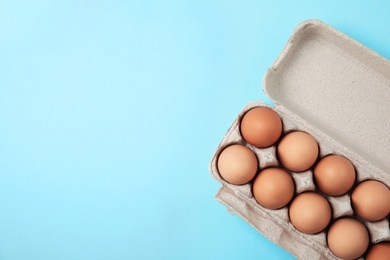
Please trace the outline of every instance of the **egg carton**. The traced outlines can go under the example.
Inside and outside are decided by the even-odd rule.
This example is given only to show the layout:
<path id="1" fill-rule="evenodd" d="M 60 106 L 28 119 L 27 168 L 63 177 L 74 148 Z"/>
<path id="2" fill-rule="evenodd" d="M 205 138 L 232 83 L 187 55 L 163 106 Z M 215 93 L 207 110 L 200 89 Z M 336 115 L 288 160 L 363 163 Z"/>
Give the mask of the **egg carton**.
<path id="1" fill-rule="evenodd" d="M 352 162 L 357 173 L 356 185 L 364 180 L 373 179 L 380 181 L 390 187 L 390 141 L 388 134 L 390 127 L 390 62 L 378 54 L 333 28 L 318 20 L 310 20 L 299 24 L 280 55 L 267 71 L 263 81 L 264 92 L 276 103 L 273 108 L 283 120 L 283 135 L 291 131 L 300 130 L 308 133 L 314 137 L 319 145 L 320 151 L 319 159 L 329 154 L 338 154 L 346 157 Z M 226 206 L 229 212 L 238 215 L 268 238 L 300 259 L 338 259 L 327 246 L 326 230 L 314 235 L 302 233 L 293 226 L 288 217 L 288 206 L 277 210 L 266 209 L 257 203 L 253 196 L 251 188 L 253 182 L 243 185 L 234 185 L 227 182 L 218 174 L 217 160 L 220 153 L 224 148 L 232 144 L 241 144 L 252 150 L 258 158 L 260 170 L 272 166 L 281 166 L 276 156 L 276 145 L 262 149 L 252 146 L 243 139 L 239 126 L 242 116 L 251 108 L 268 105 L 258 101 L 247 105 L 235 120 L 223 139 L 210 163 L 210 171 L 213 177 L 223 185 L 216 195 L 216 199 Z M 338 197 L 326 196 L 332 207 L 332 221 L 344 216 L 355 216 L 351 203 L 351 192 Z M 360 219 L 369 231 L 371 244 L 390 240 L 389 217 L 380 221 L 370 222 Z M 318 191 L 313 180 L 313 168 L 301 173 L 290 172 L 295 183 L 295 196 L 306 191 Z"/>

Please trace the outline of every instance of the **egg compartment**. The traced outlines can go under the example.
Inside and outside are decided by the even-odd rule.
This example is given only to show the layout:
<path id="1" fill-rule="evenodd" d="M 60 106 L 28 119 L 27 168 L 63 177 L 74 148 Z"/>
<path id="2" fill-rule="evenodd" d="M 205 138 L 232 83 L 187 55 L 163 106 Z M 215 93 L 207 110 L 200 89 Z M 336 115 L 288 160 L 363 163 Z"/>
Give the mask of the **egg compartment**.
<path id="1" fill-rule="evenodd" d="M 218 174 L 217 163 L 218 156 L 215 156 L 210 165 L 210 170 L 215 178 L 223 184 L 223 188 L 218 193 L 216 197 L 221 203 L 228 207 L 230 213 L 237 214 L 248 222 L 271 240 L 285 248 L 295 255 L 303 259 L 302 252 L 306 252 L 307 259 L 338 259 L 331 252 L 327 246 L 326 235 L 326 230 L 317 234 L 312 235 L 303 233 L 299 231 L 293 226 L 289 220 L 288 211 L 288 206 L 278 210 L 273 210 L 262 207 L 253 197 L 251 188 L 253 181 L 247 184 L 241 185 L 234 185 L 227 182 Z M 228 146 L 232 144 L 241 144 L 251 149 L 257 156 L 260 170 L 270 167 L 275 166 L 283 168 L 277 160 L 276 151 L 277 144 L 267 148 L 257 148 L 247 143 L 242 137 L 240 131 L 240 122 L 243 115 L 252 108 L 260 106 L 268 106 L 261 102 L 253 102 L 246 106 L 234 122 L 221 143 L 217 151 L 216 155 L 218 155 Z M 332 222 L 341 217 L 356 217 L 353 212 L 350 198 L 353 188 L 347 194 L 336 197 L 328 196 L 319 191 L 316 187 L 313 180 L 313 168 L 301 173 L 292 172 L 284 168 L 288 172 L 292 175 L 295 183 L 295 197 L 301 193 L 309 191 L 315 191 L 326 197 L 332 208 Z M 329 154 L 339 154 L 348 157 L 327 145 L 326 142 L 320 142 L 318 137 L 311 131 L 311 127 L 306 124 L 297 124 L 292 120 L 284 115 L 279 114 L 283 122 L 283 130 L 282 137 L 288 133 L 294 131 L 303 131 L 312 135 L 318 143 L 320 152 L 318 160 Z M 369 222 L 359 219 L 367 228 L 370 234 L 371 243 L 377 243 L 383 241 L 390 241 L 390 236 L 389 223 L 387 219 L 376 222 Z M 366 173 L 360 174 L 359 169 L 355 166 L 357 174 L 357 183 L 366 180 L 368 176 L 373 177 Z M 298 250 L 299 254 L 294 253 L 293 249 Z M 291 247 L 291 240 L 294 240 L 294 245 Z"/>
<path id="2" fill-rule="evenodd" d="M 283 120 L 283 134 L 296 130 L 307 132 L 315 138 L 320 148 L 320 158 L 329 154 L 338 154 L 346 157 L 352 162 L 357 173 L 355 185 L 367 179 L 375 179 L 390 187 L 389 172 L 390 166 L 385 159 L 390 155 L 390 139 L 373 140 L 374 133 L 386 138 L 386 130 L 390 128 L 390 108 L 386 98 L 390 96 L 390 62 L 341 33 L 319 21 L 311 20 L 299 25 L 283 51 L 268 71 L 263 82 L 265 92 L 277 103 L 273 108 Z M 240 143 L 250 148 L 258 157 L 260 170 L 267 167 L 279 165 L 276 155 L 276 145 L 261 150 L 249 144 L 241 137 L 239 123 L 242 116 L 250 109 L 257 106 L 268 106 L 261 102 L 254 102 L 247 105 L 228 130 L 210 164 L 210 170 L 213 177 L 223 184 L 215 198 L 226 206 L 231 213 L 237 214 L 271 240 L 301 259 L 339 259 L 327 248 L 326 231 L 313 235 L 304 234 L 295 229 L 289 220 L 287 207 L 277 210 L 269 210 L 259 205 L 252 196 L 251 183 L 243 185 L 233 185 L 226 182 L 219 176 L 216 165 L 217 158 L 222 149 L 231 143 Z M 352 190 L 348 194 L 337 197 L 326 196 L 332 207 L 332 222 L 341 217 L 354 215 L 350 198 Z M 369 231 L 372 244 L 384 241 L 390 241 L 389 217 L 377 222 L 369 222 L 358 219 L 363 222 Z M 295 196 L 300 193 L 316 189 L 313 179 L 312 169 L 302 173 L 290 172 L 295 182 Z M 368 83 L 372 84 L 368 94 L 361 89 Z M 356 144 L 351 144 L 350 130 L 356 130 L 351 136 L 356 138 Z M 380 101 L 373 104 L 373 96 Z M 359 128 L 355 128 L 358 121 L 362 121 Z M 339 118 L 336 120 L 328 120 L 331 116 Z M 378 151 L 384 152 L 377 158 Z M 362 153 L 362 147 L 368 150 Z M 371 119 L 378 123 L 373 125 Z M 367 138 L 374 141 L 368 143 Z M 334 130 L 340 129 L 341 134 Z M 336 93 L 343 94 L 341 98 Z"/>

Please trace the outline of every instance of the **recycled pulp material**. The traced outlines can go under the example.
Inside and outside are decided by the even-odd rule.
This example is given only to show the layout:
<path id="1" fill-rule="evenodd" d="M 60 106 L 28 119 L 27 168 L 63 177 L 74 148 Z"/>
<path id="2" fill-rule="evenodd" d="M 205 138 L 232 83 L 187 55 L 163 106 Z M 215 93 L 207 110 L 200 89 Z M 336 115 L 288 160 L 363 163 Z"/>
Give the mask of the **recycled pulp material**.
<path id="1" fill-rule="evenodd" d="M 389 134 L 390 124 L 390 61 L 340 32 L 317 20 L 309 20 L 298 25 L 282 52 L 268 70 L 263 80 L 264 91 L 275 103 L 274 109 L 282 119 L 284 134 L 293 130 L 300 130 L 311 134 L 318 142 L 320 149 L 320 157 L 333 153 L 342 155 L 352 161 L 357 172 L 357 183 L 367 179 L 376 179 L 390 187 L 390 142 Z M 259 205 L 252 196 L 251 184 L 241 185 L 231 185 L 220 177 L 216 166 L 218 154 L 227 146 L 234 143 L 242 144 L 250 148 L 258 156 L 260 169 L 279 165 L 275 154 L 276 146 L 263 149 L 257 148 L 245 142 L 240 133 L 239 122 L 246 111 L 257 106 L 268 106 L 261 102 L 249 103 L 233 123 L 220 144 L 210 164 L 211 175 L 223 185 L 216 195 L 216 199 L 226 206 L 230 212 L 237 214 L 268 238 L 300 259 L 339 259 L 327 248 L 326 231 L 313 235 L 304 234 L 295 229 L 289 220 L 287 207 L 277 210 L 269 210 Z M 371 243 L 390 241 L 389 222 L 387 218 L 377 222 L 364 222 L 369 231 Z M 333 214 L 332 221 L 342 216 L 352 216 L 353 212 L 350 201 L 350 193 L 339 197 L 327 197 L 332 207 Z M 301 173 L 291 173 L 296 185 L 296 194 L 310 190 L 315 190 L 311 170 Z"/>

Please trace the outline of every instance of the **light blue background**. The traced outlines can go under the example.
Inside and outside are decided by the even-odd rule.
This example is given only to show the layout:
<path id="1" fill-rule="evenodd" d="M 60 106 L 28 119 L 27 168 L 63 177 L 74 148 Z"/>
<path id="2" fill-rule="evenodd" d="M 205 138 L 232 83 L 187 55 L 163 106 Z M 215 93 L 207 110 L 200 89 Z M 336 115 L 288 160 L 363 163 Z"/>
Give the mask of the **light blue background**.
<path id="1" fill-rule="evenodd" d="M 248 102 L 260 99 L 269 103 L 262 92 L 261 80 L 267 68 L 279 54 L 295 26 L 303 20 L 314 18 L 320 19 L 360 41 L 390 59 L 390 4 L 380 1 L 222 1 L 16 1 L 0 2 L 0 259 L 10 260 L 19 259 L 255 259 L 293 259 L 287 252 L 270 242 L 237 216 L 232 216 L 213 198 L 220 185 L 209 174 L 208 165 L 216 148 L 235 117 Z"/>

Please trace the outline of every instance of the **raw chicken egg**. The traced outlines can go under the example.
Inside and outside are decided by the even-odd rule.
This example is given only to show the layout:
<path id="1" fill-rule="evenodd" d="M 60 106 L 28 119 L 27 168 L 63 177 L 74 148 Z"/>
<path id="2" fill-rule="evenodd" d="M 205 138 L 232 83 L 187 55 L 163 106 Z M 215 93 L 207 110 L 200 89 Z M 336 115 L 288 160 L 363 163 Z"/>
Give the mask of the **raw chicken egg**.
<path id="1" fill-rule="evenodd" d="M 286 168 L 292 171 L 297 172 L 301 172 L 309 169 L 314 164 L 317 159 L 319 152 L 318 144 L 312 136 L 304 132 L 296 131 L 298 132 L 292 132 L 283 137 L 278 146 L 277 151 L 278 157 L 282 165 Z"/>
<path id="2" fill-rule="evenodd" d="M 390 242 L 382 242 L 377 244 L 376 244 L 371 247 L 368 252 L 365 259 L 368 260 L 389 260 L 390 258 Z"/>
<path id="3" fill-rule="evenodd" d="M 332 212 L 329 202 L 325 198 L 319 194 L 314 192 L 306 192 L 297 196 L 290 205 L 289 212 L 290 221 L 291 221 L 295 228 L 304 233 L 311 234 L 319 233 L 326 228 L 330 221 Z"/>
<path id="4" fill-rule="evenodd" d="M 278 140 L 281 135 L 282 131 L 282 122 L 280 118 L 277 113 L 270 108 L 266 107 L 257 107 L 248 111 L 243 117 L 241 121 L 240 126 L 241 133 L 243 137 L 248 143 L 260 148 L 268 147 L 272 145 Z"/>
<path id="5" fill-rule="evenodd" d="M 287 172 L 282 169 L 278 168 L 269 168 L 262 170 L 256 178 L 253 184 L 253 194 L 257 202 L 261 205 L 266 208 L 273 209 L 277 209 L 281 208 L 285 206 L 289 203 L 292 198 L 294 194 L 294 183 L 292 177 Z"/>
<path id="6" fill-rule="evenodd" d="M 386 217 L 390 212 L 390 191 L 388 187 L 384 184 L 378 181 L 373 180 L 369 180 L 361 183 L 353 190 L 351 198 L 353 208 L 356 214 L 362 218 L 368 221 L 377 221 L 382 219 Z"/>
<path id="7" fill-rule="evenodd" d="M 355 259 L 363 255 L 367 249 L 369 244 L 369 234 L 366 228 L 362 223 L 357 220 L 350 218 L 342 218 L 335 221 L 331 226 L 327 234 L 327 239 L 328 245 L 333 254 L 340 258 L 345 259 Z"/>
<path id="8" fill-rule="evenodd" d="M 241 185 L 250 182 L 255 176 L 257 172 L 258 168 L 258 161 L 256 155 L 248 148 L 242 145 L 237 144 L 226 147 L 221 153 L 218 158 L 217 167 L 220 174 L 223 179 L 232 184 Z"/>
<path id="9" fill-rule="evenodd" d="M 331 196 L 339 196 L 344 194 L 348 192 L 352 187 L 356 179 L 356 175 L 354 167 L 350 161 L 344 157 L 339 155 L 330 155 L 325 157 L 319 161 L 314 170 L 314 176 L 317 187 L 324 193 Z"/>

